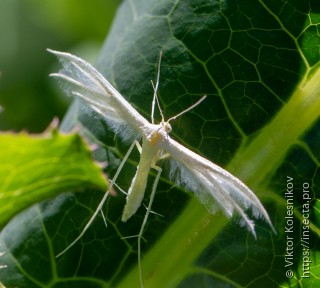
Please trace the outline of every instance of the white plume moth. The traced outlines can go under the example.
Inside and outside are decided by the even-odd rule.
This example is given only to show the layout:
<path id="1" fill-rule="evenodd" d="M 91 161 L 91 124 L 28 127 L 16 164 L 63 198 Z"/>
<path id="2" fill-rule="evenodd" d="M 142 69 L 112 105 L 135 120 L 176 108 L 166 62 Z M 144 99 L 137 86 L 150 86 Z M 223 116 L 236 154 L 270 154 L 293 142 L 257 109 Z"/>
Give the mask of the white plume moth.
<path id="1" fill-rule="evenodd" d="M 256 237 L 253 221 L 246 215 L 245 210 L 251 208 L 253 217 L 257 218 L 263 217 L 273 229 L 269 216 L 261 203 L 254 193 L 242 182 L 222 168 L 192 151 L 170 138 L 169 134 L 172 129 L 169 122 L 193 108 L 205 99 L 205 95 L 193 105 L 179 114 L 165 121 L 161 111 L 157 96 L 159 80 L 161 55 L 159 62 L 157 80 L 154 90 L 154 95 L 152 104 L 151 123 L 138 113 L 123 97 L 95 68 L 85 61 L 71 54 L 47 49 L 48 51 L 56 55 L 62 63 L 64 70 L 50 75 L 67 81 L 73 95 L 85 100 L 92 108 L 103 116 L 113 131 L 123 138 L 127 138 L 127 127 L 131 128 L 136 135 L 140 135 L 142 139 L 142 146 L 134 140 L 110 183 L 110 190 L 114 184 L 124 164 L 136 145 L 141 155 L 138 167 L 128 192 L 122 216 L 122 221 L 126 221 L 135 214 L 142 202 L 150 169 L 155 169 L 157 173 L 152 189 L 150 199 L 145 216 L 138 235 L 138 257 L 141 288 L 143 286 L 140 262 L 141 258 L 141 241 L 145 225 L 151 210 L 157 186 L 162 170 L 156 163 L 161 159 L 169 157 L 175 162 L 171 175 L 176 175 L 174 169 L 180 169 L 180 178 L 174 180 L 188 189 L 194 191 L 200 200 L 209 199 L 206 204 L 209 211 L 213 212 L 217 205 L 225 213 L 227 217 L 231 217 L 235 212 L 240 215 L 242 224 Z M 81 233 L 67 248 L 56 256 L 59 257 L 74 245 L 82 236 L 89 227 L 101 209 L 109 193 L 108 190 L 93 215 Z M 162 119 L 161 124 L 154 124 L 154 116 L 155 102 L 158 105 Z"/>

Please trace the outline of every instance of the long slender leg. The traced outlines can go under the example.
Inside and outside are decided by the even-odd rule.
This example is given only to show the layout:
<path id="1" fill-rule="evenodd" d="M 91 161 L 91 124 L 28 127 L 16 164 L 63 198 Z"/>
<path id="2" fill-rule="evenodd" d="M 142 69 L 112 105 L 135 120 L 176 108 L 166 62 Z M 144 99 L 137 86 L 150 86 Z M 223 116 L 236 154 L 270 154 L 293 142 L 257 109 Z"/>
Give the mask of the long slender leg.
<path id="1" fill-rule="evenodd" d="M 149 215 L 152 211 L 151 210 L 155 195 L 155 194 L 158 184 L 161 174 L 162 170 L 160 167 L 156 166 L 152 166 L 152 168 L 158 171 L 157 175 L 153 184 L 152 190 L 146 213 L 138 235 L 138 264 L 139 270 L 140 284 L 141 288 L 143 288 L 143 282 L 141 264 L 141 239 L 143 239 L 143 235 L 144 229 L 148 219 Z"/>
<path id="2" fill-rule="evenodd" d="M 134 140 L 124 157 L 117 170 L 114 176 L 114 177 L 110 183 L 109 189 L 106 192 L 103 197 L 97 208 L 92 216 L 85 226 L 82 231 L 76 239 L 62 251 L 58 254 L 57 253 L 56 258 L 60 257 L 62 255 L 78 242 L 88 229 L 96 217 L 99 212 L 102 208 L 109 194 L 109 190 L 111 189 L 118 177 L 124 165 L 131 153 L 135 145 L 138 149 L 140 152 L 141 148 L 141 147 L 138 141 Z"/>

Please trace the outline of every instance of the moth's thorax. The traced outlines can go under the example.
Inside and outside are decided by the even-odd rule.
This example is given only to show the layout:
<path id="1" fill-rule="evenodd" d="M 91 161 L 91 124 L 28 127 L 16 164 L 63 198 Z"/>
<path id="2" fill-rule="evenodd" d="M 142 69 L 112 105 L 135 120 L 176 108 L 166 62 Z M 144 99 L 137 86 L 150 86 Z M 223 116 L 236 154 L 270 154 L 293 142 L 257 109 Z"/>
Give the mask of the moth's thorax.
<path id="1" fill-rule="evenodd" d="M 163 140 L 167 138 L 168 134 L 170 133 L 172 129 L 170 124 L 165 122 L 161 122 L 161 123 L 157 125 L 153 125 L 153 128 L 149 135 L 148 134 L 147 140 L 151 145 L 155 145 L 160 144 Z"/>

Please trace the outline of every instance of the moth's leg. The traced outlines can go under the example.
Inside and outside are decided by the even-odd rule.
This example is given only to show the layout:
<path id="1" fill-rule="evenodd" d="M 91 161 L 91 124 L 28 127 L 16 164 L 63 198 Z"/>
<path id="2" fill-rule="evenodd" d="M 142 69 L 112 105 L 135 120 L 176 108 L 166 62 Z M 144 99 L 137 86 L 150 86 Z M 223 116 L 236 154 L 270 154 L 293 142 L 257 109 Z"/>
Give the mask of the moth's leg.
<path id="1" fill-rule="evenodd" d="M 127 192 L 123 190 L 120 186 L 115 183 L 112 184 L 118 189 L 116 190 L 118 190 L 124 194 L 127 195 Z"/>
<path id="2" fill-rule="evenodd" d="M 161 155 L 158 159 L 158 160 L 162 160 L 170 157 L 171 155 L 168 153 Z M 150 210 L 150 213 L 157 215 L 161 217 L 165 217 L 164 216 L 154 211 Z M 158 167 L 157 166 L 153 164 L 152 167 L 153 169 L 158 170 L 154 167 Z M 144 204 L 143 204 L 146 210 L 147 210 L 148 206 Z"/>
<path id="3" fill-rule="evenodd" d="M 134 140 L 134 145 L 135 143 L 136 147 L 140 154 L 142 153 L 142 148 L 140 144 L 137 140 Z"/>
<path id="4" fill-rule="evenodd" d="M 150 197 L 149 203 L 148 204 L 146 213 L 144 217 L 143 222 L 140 229 L 138 236 L 138 265 L 139 269 L 140 283 L 141 287 L 143 287 L 143 282 L 141 264 L 141 239 L 143 239 L 143 235 L 144 229 L 148 219 L 149 215 L 152 211 L 151 210 L 152 205 L 155 195 L 158 184 L 162 171 L 163 170 L 159 167 L 154 165 L 154 166 L 151 167 L 157 171 L 157 174 L 154 182 L 152 187 L 152 191 Z"/>
<path id="5" fill-rule="evenodd" d="M 150 213 L 156 215 L 160 216 L 161 217 L 165 217 L 161 214 L 151 210 Z M 143 205 L 146 210 L 147 210 L 148 206 L 144 204 Z"/>
<path id="6" fill-rule="evenodd" d="M 108 225 L 106 219 L 102 210 L 103 209 L 100 210 L 102 218 L 106 228 L 108 227 Z"/>
<path id="7" fill-rule="evenodd" d="M 140 152 L 141 148 L 141 147 L 138 141 L 134 140 L 124 157 L 117 170 L 113 178 L 110 183 L 109 188 L 104 195 L 97 208 L 92 216 L 85 226 L 82 231 L 76 239 L 62 251 L 58 254 L 57 253 L 56 258 L 60 257 L 62 255 L 78 242 L 88 229 L 96 217 L 100 210 L 102 214 L 103 214 L 101 210 L 109 194 L 109 190 L 112 188 L 120 173 L 124 165 L 131 153 L 135 145 L 138 149 Z M 106 221 L 104 215 L 103 216 L 103 220 L 105 223 L 107 226 Z"/>
<path id="8" fill-rule="evenodd" d="M 131 145 L 125 156 L 117 170 L 117 171 L 114 177 L 110 182 L 110 186 L 109 190 L 113 187 L 111 186 L 116 186 L 118 190 L 122 192 L 123 194 L 127 195 L 127 193 L 120 187 L 115 183 L 116 180 L 123 167 L 123 166 L 131 153 L 135 144 L 137 149 L 141 155 L 142 149 L 142 148 L 140 144 L 137 140 L 134 140 L 133 144 Z M 105 225 L 107 228 L 107 222 L 105 218 L 104 214 L 102 210 L 102 205 L 100 211 Z M 104 200 L 103 204 L 105 202 Z M 119 170 L 119 174 L 118 172 Z"/>
<path id="9" fill-rule="evenodd" d="M 171 155 L 168 153 L 164 153 L 166 154 L 161 155 L 158 160 L 162 160 L 170 157 Z"/>

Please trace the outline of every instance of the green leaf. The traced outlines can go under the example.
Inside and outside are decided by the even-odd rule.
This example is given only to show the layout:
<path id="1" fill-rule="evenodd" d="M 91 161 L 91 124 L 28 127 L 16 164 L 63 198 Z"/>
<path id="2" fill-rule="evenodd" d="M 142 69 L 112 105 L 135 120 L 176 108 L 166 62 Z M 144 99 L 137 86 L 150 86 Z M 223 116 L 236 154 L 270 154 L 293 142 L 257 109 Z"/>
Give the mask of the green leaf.
<path id="1" fill-rule="evenodd" d="M 95 187 L 105 190 L 107 189 L 107 184 L 99 166 L 92 162 L 91 152 L 81 137 L 77 134 L 62 134 L 55 129 L 40 135 L 32 135 L 25 133 L 4 133 L 0 134 L 0 157 L 1 161 L 0 168 L 0 207 L 1 211 L 0 222 L 0 227 L 3 227 L 12 217 L 26 208 L 45 199 L 53 197 L 72 189 Z"/>
<path id="2" fill-rule="evenodd" d="M 191 193 L 183 191 L 170 182 L 164 172 L 152 209 L 164 216 L 152 215 L 148 221 L 142 249 L 142 270 L 145 287 L 318 287 L 319 283 L 317 260 L 319 252 L 319 188 L 320 96 L 318 35 L 317 28 L 320 22 L 318 2 L 308 1 L 210 1 L 206 0 L 186 1 L 137 1 L 123 1 L 112 29 L 102 50 L 98 64 L 99 69 L 137 109 L 143 115 L 149 120 L 153 90 L 149 80 L 155 79 L 159 52 L 163 51 L 159 96 L 163 112 L 167 119 L 188 107 L 203 95 L 209 95 L 204 104 L 173 122 L 172 137 L 187 147 L 226 168 L 245 182 L 259 197 L 268 211 L 277 231 L 276 236 L 262 220 L 256 222 L 257 240 L 235 221 L 228 221 L 222 214 L 210 215 Z M 53 258 L 77 237 L 97 206 L 102 196 L 98 192 L 88 191 L 88 193 L 68 194 L 56 200 L 39 204 L 7 225 L 1 235 L 1 248 L 7 253 L 0 258 L 8 267 L 0 270 L 0 279 L 6 286 L 41 287 L 140 287 L 137 265 L 137 238 L 124 238 L 138 233 L 145 210 L 142 206 L 136 215 L 125 224 L 120 221 L 125 199 L 122 193 L 108 199 L 104 209 L 109 225 L 106 229 L 102 218 L 97 218 L 78 244 L 58 259 Z M 123 143 L 110 132 L 105 122 L 78 101 L 72 106 L 63 127 L 71 127 L 75 118 L 80 120 L 84 132 L 101 145 L 98 159 L 108 161 L 108 173 L 112 176 L 128 147 L 128 143 Z M 139 158 L 136 152 L 125 166 L 118 183 L 122 189 L 128 190 Z M 146 193 L 147 202 L 154 174 L 151 174 Z"/>

